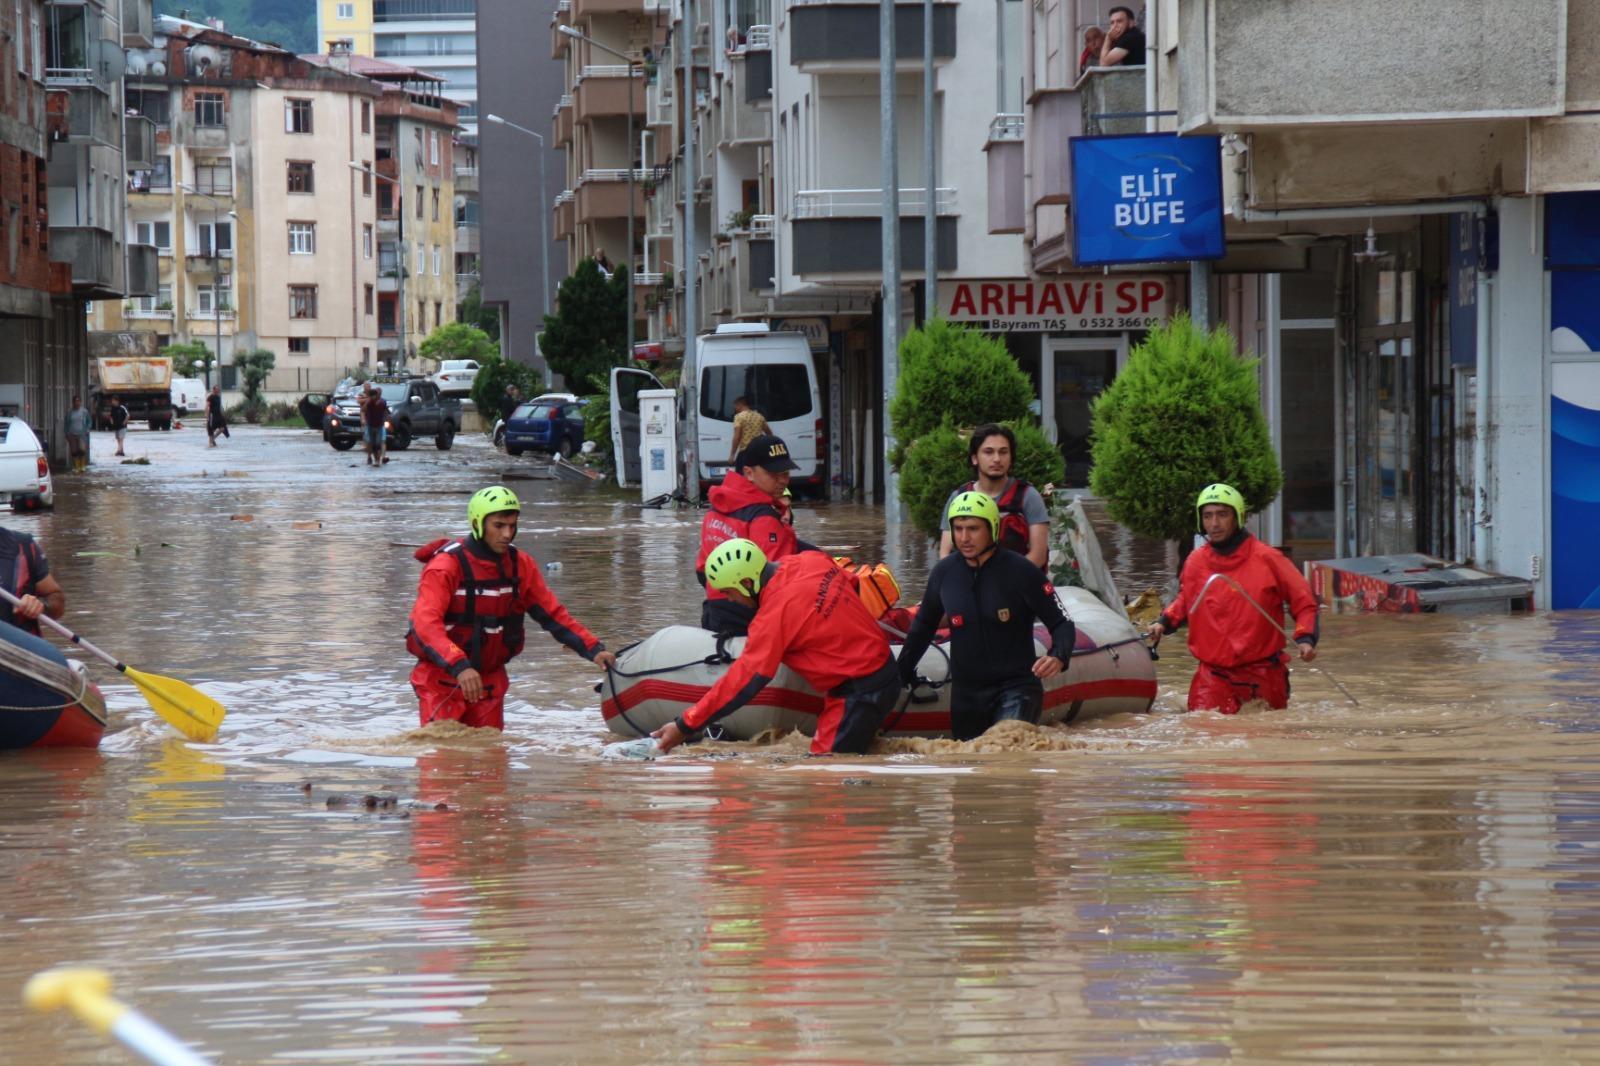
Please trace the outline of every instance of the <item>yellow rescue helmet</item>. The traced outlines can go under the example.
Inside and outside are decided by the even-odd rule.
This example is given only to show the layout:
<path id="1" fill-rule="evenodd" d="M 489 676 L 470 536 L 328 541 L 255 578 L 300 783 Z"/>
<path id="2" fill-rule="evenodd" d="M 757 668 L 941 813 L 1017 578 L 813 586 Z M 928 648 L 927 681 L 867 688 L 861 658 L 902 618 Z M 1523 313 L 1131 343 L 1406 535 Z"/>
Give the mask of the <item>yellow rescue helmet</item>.
<path id="1" fill-rule="evenodd" d="M 711 551 L 706 560 L 704 569 L 707 585 L 720 591 L 733 591 L 753 596 L 760 592 L 768 560 L 757 543 L 743 538 L 735 538 L 724 542 Z"/>
<path id="2" fill-rule="evenodd" d="M 992 497 L 983 492 L 970 490 L 959 493 L 951 502 L 947 510 L 947 518 L 952 522 L 959 517 L 966 517 L 982 519 L 989 522 L 993 538 L 998 541 L 998 528 L 1001 520 L 998 506 Z"/>
<path id="3" fill-rule="evenodd" d="M 1232 486 L 1222 483 L 1214 483 L 1205 487 L 1199 495 L 1196 503 L 1197 527 L 1203 532 L 1204 528 L 1201 519 L 1204 506 L 1218 504 L 1229 506 L 1235 511 L 1237 521 L 1242 527 L 1246 513 L 1246 504 L 1242 495 Z"/>

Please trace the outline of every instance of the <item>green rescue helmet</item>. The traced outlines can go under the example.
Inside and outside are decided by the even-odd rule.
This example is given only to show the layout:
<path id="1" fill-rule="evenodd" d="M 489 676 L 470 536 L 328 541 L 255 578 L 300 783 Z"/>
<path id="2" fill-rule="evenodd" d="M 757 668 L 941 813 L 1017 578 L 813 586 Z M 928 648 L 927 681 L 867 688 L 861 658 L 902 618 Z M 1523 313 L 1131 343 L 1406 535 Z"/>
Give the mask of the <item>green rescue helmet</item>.
<path id="1" fill-rule="evenodd" d="M 983 492 L 969 490 L 957 494 L 951 501 L 947 510 L 947 518 L 952 522 L 959 517 L 981 518 L 990 524 L 992 536 L 997 542 L 999 537 L 998 528 L 1001 520 L 998 506 L 992 497 Z"/>
<path id="2" fill-rule="evenodd" d="M 719 544 L 707 557 L 704 570 L 707 585 L 720 591 L 733 591 L 753 596 L 759 594 L 768 560 L 761 549 L 755 542 L 742 538 L 734 538 Z"/>
<path id="3" fill-rule="evenodd" d="M 475 493 L 470 499 L 467 508 L 470 527 L 474 536 L 482 540 L 484 519 L 494 514 L 508 512 L 520 512 L 521 508 L 518 498 L 507 488 L 498 485 L 484 488 Z"/>
<path id="4" fill-rule="evenodd" d="M 1200 493 L 1196 503 L 1197 527 L 1200 531 L 1204 531 L 1201 515 L 1205 506 L 1215 504 L 1222 504 L 1230 507 L 1235 511 L 1237 523 L 1242 527 L 1245 519 L 1246 504 L 1242 495 L 1232 486 L 1222 483 L 1215 483 L 1205 487 Z"/>

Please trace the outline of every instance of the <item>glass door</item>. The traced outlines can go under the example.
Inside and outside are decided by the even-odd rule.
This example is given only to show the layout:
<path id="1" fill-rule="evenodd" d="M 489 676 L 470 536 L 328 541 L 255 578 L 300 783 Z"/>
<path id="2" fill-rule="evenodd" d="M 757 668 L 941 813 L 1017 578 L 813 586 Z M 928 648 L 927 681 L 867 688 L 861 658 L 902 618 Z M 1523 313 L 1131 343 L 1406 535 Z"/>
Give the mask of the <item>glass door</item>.
<path id="1" fill-rule="evenodd" d="M 1116 337 L 1066 338 L 1047 340 L 1042 354 L 1041 377 L 1041 416 L 1045 434 L 1059 447 L 1065 462 L 1065 485 L 1069 487 L 1087 487 L 1091 468 L 1090 439 L 1092 402 L 1110 383 L 1126 360 L 1128 348 L 1126 335 Z"/>
<path id="2" fill-rule="evenodd" d="M 1414 303 L 1414 272 L 1400 269 L 1397 256 L 1384 255 L 1357 261 L 1359 292 L 1352 409 L 1355 415 L 1356 554 L 1364 555 L 1416 552 L 1416 378 Z"/>

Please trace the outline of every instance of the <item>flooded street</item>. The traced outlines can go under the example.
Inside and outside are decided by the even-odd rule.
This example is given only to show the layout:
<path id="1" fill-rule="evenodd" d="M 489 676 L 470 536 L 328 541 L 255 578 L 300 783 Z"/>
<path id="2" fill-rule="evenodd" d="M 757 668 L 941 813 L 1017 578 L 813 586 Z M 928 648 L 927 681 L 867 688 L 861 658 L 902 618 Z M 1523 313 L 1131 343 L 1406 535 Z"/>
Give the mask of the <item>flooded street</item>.
<path id="1" fill-rule="evenodd" d="M 121 994 L 215 1061 L 235 1063 L 726 1062 L 1600 1062 L 1600 616 L 1325 616 L 1320 671 L 1296 665 L 1289 711 L 1180 715 L 1192 664 L 1176 638 L 1162 644 L 1156 712 L 962 745 L 899 741 L 868 757 L 806 760 L 803 744 L 705 745 L 650 763 L 604 763 L 595 670 L 530 626 L 527 651 L 513 665 L 506 735 L 416 729 L 403 637 L 419 571 L 411 546 L 464 530 L 466 496 L 502 475 L 540 469 L 463 437 L 449 453 L 421 442 L 379 471 L 303 432 L 242 428 L 214 451 L 199 430 L 129 433 L 128 451 L 151 465 L 117 466 L 102 434 L 91 474 L 59 476 L 56 513 L 2 520 L 41 539 L 68 597 L 67 623 L 130 664 L 198 684 L 230 709 L 216 745 L 186 743 L 96 665 L 114 720 L 100 752 L 0 752 L 1 991 L 13 1006 L 0 1023 L 6 1061 L 73 1064 L 129 1061 L 68 1017 L 22 1014 L 18 989 L 34 971 L 69 962 L 105 966 Z M 619 492 L 541 480 L 507 480 L 523 500 L 522 537 L 573 614 L 613 648 L 699 615 L 693 568 L 699 512 L 648 512 Z M 864 560 L 891 559 L 914 598 L 929 562 L 914 537 L 886 546 L 878 508 L 803 506 L 799 536 Z M 1123 551 L 1119 576 L 1153 584 L 1160 554 Z"/>

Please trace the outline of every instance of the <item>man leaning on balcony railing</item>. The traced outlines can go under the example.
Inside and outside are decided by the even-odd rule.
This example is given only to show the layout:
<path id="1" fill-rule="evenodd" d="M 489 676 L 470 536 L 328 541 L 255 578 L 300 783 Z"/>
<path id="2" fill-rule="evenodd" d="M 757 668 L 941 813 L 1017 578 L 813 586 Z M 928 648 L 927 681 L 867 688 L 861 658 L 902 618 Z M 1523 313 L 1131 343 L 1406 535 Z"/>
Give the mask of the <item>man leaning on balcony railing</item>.
<path id="1" fill-rule="evenodd" d="M 1101 46 L 1099 65 L 1103 67 L 1120 66 L 1143 66 L 1146 61 L 1146 41 L 1143 31 L 1137 26 L 1133 11 L 1124 5 L 1110 9 L 1110 27 Z"/>

